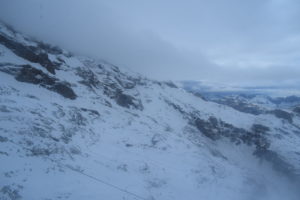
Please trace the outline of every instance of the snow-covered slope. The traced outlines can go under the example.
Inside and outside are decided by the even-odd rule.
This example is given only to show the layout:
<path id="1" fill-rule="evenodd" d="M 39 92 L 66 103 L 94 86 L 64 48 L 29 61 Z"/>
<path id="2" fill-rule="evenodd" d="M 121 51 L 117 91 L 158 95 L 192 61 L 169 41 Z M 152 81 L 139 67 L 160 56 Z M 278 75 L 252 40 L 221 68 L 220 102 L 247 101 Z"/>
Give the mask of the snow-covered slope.
<path id="1" fill-rule="evenodd" d="M 204 200 L 283 199 L 299 199 L 298 187 L 300 170 L 300 117 L 296 115 L 289 121 L 270 114 L 254 115 L 238 111 L 230 107 L 205 100 L 178 88 L 170 82 L 157 82 L 105 62 L 73 55 L 66 51 L 31 39 L 1 24 L 0 31 L 0 200 L 12 199 L 51 200 L 57 199 L 88 200 L 108 199 L 112 200 L 123 199 L 172 200 L 177 199 Z"/>

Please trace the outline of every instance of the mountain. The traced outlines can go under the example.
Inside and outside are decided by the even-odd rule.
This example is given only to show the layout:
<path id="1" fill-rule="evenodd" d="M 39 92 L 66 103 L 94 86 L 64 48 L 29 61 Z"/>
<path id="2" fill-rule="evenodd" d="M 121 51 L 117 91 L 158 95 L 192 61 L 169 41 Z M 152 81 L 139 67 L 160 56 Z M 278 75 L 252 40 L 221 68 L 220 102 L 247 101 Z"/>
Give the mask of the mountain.
<path id="1" fill-rule="evenodd" d="M 297 109 L 300 105 L 300 96 L 297 90 L 296 95 L 290 95 L 295 91 L 289 88 L 272 87 L 251 87 L 221 86 L 218 84 L 209 84 L 196 81 L 184 81 L 178 83 L 182 88 L 189 92 L 206 100 L 211 101 L 231 107 L 239 111 L 256 115 L 263 114 L 274 114 L 275 116 L 289 120 L 292 120 L 293 115 L 297 113 Z"/>
<path id="2" fill-rule="evenodd" d="M 172 200 L 177 199 L 204 200 L 299 199 L 300 173 L 300 115 L 294 112 L 291 120 L 279 117 L 269 111 L 256 114 L 241 111 L 230 106 L 206 99 L 178 87 L 173 82 L 158 82 L 103 61 L 75 55 L 65 50 L 36 40 L 16 31 L 5 24 L 0 24 L 0 200 L 19 200 L 23 199 L 42 200 L 70 199 L 75 200 L 90 199 L 88 200 L 105 199 L 116 200 L 123 199 Z"/>

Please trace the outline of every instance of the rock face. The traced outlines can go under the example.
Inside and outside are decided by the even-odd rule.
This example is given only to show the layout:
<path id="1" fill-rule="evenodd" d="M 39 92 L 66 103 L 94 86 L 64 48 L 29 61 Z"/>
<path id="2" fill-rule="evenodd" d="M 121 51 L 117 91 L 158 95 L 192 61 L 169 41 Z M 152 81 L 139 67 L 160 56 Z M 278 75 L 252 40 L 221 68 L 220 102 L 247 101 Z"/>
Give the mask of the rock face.
<path id="1" fill-rule="evenodd" d="M 297 106 L 293 108 L 293 111 L 298 114 L 300 114 L 300 106 Z"/>
<path id="2" fill-rule="evenodd" d="M 132 107 L 136 109 L 143 110 L 143 106 L 141 102 L 141 101 L 136 100 L 135 98 L 129 95 L 125 94 L 120 90 L 119 89 L 116 93 L 116 103 L 119 105 L 127 108 L 131 108 Z"/>
<path id="3" fill-rule="evenodd" d="M 41 70 L 35 68 L 29 65 L 18 65 L 2 64 L 0 70 L 1 71 L 15 76 L 15 78 L 17 81 L 29 83 L 37 85 L 45 88 L 52 91 L 56 92 L 66 98 L 72 99 L 76 99 L 76 95 L 74 92 L 70 87 L 70 84 L 66 82 L 62 82 L 60 81 L 56 78 L 49 75 L 45 73 Z"/>
<path id="4" fill-rule="evenodd" d="M 5 35 L 0 35 L 0 43 L 5 46 L 12 51 L 17 55 L 29 61 L 34 63 L 38 63 L 42 66 L 46 68 L 50 73 L 55 74 L 55 70 L 58 66 L 58 64 L 55 64 L 49 60 L 48 55 L 47 53 L 43 51 L 44 50 L 39 47 L 31 46 L 26 46 L 21 43 L 19 43 L 8 37 L 3 36 Z"/>
<path id="5" fill-rule="evenodd" d="M 293 114 L 290 113 L 286 111 L 278 109 L 276 109 L 269 112 L 275 115 L 275 116 L 279 118 L 284 119 L 291 123 L 293 122 Z"/>
<path id="6" fill-rule="evenodd" d="M 1 23 L 0 31 L 0 200 L 33 199 L 92 199 L 143 199 L 152 200 L 197 199 L 216 200 L 283 199 L 298 200 L 300 165 L 300 118 L 296 108 L 292 111 L 282 108 L 249 107 L 249 102 L 220 103 L 213 102 L 208 98 L 186 92 L 177 87 L 174 83 L 153 81 L 105 62 L 74 55 L 62 49 L 33 40 L 17 32 Z"/>
<path id="7" fill-rule="evenodd" d="M 257 105 L 247 102 L 245 99 L 234 96 L 230 96 L 228 97 L 223 98 L 216 100 L 214 100 L 218 103 L 223 104 L 231 107 L 239 111 L 251 114 L 257 115 L 261 114 L 266 113 L 266 111 L 265 109 L 260 107 Z"/>

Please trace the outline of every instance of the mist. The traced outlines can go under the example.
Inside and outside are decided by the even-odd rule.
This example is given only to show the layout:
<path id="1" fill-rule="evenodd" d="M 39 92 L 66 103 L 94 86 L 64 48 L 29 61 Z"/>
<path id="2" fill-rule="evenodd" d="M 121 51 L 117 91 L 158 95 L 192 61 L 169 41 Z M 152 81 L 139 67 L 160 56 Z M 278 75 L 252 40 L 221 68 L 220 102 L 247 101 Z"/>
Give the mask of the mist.
<path id="1" fill-rule="evenodd" d="M 87 1 L 61 0 L 29 0 L 25 1 L 11 0 L 1 0 L 0 19 L 12 25 L 17 29 L 43 40 L 63 47 L 79 54 L 86 55 L 105 60 L 121 67 L 129 68 L 148 77 L 161 80 L 204 80 L 238 84 L 246 83 L 257 84 L 267 82 L 272 83 L 297 81 L 300 74 L 299 62 L 300 50 L 300 2 L 295 0 L 271 0 L 244 2 L 234 0 L 192 1 L 135 1 L 126 2 L 114 0 L 110 1 L 94 0 Z"/>

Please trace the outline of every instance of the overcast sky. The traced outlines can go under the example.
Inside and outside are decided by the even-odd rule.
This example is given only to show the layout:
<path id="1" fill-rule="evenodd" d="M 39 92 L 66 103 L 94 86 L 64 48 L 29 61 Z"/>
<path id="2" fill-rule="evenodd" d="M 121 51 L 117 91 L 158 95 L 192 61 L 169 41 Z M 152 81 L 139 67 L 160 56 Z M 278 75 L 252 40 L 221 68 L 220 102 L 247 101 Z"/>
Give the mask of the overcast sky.
<path id="1" fill-rule="evenodd" d="M 271 83 L 292 82 L 300 79 L 300 0 L 180 0 L 85 0 L 0 0 L 0 19 L 12 24 L 15 28 L 46 41 L 57 44 L 74 52 L 103 59 L 121 67 L 124 66 L 152 78 L 158 79 L 185 80 L 202 80 L 233 83 L 257 83 L 266 82 Z"/>

